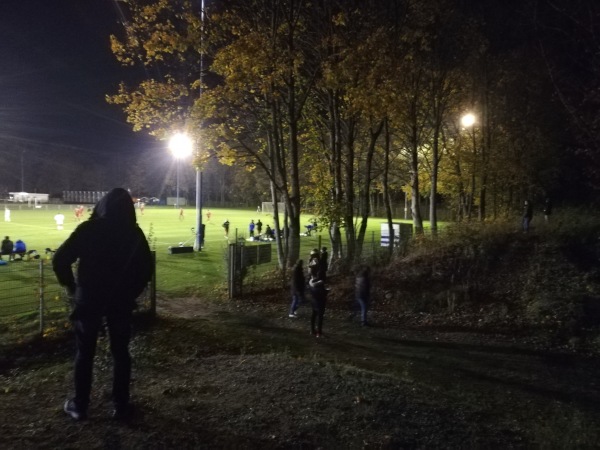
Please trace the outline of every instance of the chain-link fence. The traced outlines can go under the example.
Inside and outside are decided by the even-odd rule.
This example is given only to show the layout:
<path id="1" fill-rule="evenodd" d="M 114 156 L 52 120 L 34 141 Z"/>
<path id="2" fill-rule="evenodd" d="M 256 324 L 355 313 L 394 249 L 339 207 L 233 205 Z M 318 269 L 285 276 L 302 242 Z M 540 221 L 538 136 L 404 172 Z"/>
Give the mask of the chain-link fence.
<path id="1" fill-rule="evenodd" d="M 45 259 L 32 257 L 13 261 L 0 265 L 0 344 L 22 342 L 36 335 L 45 335 L 61 328 L 68 328 L 70 324 L 68 319 L 71 309 L 69 299 L 64 290 L 58 283 L 52 270 L 51 259 Z M 156 306 L 156 284 L 154 278 L 142 295 L 137 299 L 138 311 L 154 313 Z"/>

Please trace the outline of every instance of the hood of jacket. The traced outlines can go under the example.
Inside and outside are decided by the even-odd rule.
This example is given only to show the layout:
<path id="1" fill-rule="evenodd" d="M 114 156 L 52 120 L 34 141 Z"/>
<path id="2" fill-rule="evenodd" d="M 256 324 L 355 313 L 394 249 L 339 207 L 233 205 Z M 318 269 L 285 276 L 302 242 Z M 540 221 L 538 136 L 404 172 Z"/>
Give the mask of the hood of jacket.
<path id="1" fill-rule="evenodd" d="M 128 191 L 122 188 L 115 188 L 108 192 L 96 205 L 90 218 L 91 220 L 98 219 L 104 219 L 112 223 L 133 226 L 136 224 L 136 216 L 133 201 Z"/>

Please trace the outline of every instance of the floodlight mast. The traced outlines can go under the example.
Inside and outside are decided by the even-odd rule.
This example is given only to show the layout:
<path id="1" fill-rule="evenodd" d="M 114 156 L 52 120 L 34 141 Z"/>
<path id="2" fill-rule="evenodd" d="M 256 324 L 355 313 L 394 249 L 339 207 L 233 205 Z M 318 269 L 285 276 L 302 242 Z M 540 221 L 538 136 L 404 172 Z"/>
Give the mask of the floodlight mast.
<path id="1" fill-rule="evenodd" d="M 176 208 L 179 208 L 179 189 L 180 167 L 180 160 L 188 156 L 192 153 L 192 143 L 188 136 L 182 133 L 177 133 L 170 139 L 169 143 L 169 147 L 176 161 Z"/>
<path id="2" fill-rule="evenodd" d="M 202 243 L 204 240 L 204 232 L 202 222 L 202 172 L 199 165 L 201 161 L 196 161 L 196 222 L 194 246 L 194 250 L 200 252 L 202 247 Z M 205 10 L 204 0 L 201 0 L 201 43 L 199 85 L 199 98 L 202 94 L 203 70 L 204 53 L 203 52 L 204 18 Z M 198 147 L 197 150 L 199 152 Z"/>

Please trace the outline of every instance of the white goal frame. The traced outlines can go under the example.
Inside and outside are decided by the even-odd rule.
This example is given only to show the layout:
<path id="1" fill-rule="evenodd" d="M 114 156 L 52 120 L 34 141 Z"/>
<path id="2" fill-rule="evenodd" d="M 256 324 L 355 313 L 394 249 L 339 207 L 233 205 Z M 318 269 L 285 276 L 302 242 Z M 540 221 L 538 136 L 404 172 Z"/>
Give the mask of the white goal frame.
<path id="1" fill-rule="evenodd" d="M 274 205 L 273 202 L 262 202 L 261 209 L 262 213 L 273 213 L 274 209 Z M 285 203 L 283 202 L 278 202 L 278 209 L 279 213 L 283 213 L 285 210 Z"/>

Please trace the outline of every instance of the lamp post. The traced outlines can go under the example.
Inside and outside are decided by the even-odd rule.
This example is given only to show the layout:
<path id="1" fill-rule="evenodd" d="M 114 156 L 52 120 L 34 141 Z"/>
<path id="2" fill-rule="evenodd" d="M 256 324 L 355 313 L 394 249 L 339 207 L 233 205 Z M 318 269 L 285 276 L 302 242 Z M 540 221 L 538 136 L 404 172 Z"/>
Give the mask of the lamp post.
<path id="1" fill-rule="evenodd" d="M 169 142 L 169 147 L 176 161 L 177 166 L 176 169 L 176 208 L 179 208 L 179 184 L 180 160 L 188 156 L 192 153 L 192 143 L 188 136 L 182 133 L 178 133 L 171 138 Z"/>
<path id="2" fill-rule="evenodd" d="M 172 137 L 169 143 L 169 147 L 177 161 L 177 208 L 179 205 L 179 160 L 192 154 L 193 150 L 193 144 L 191 140 L 186 134 L 178 133 Z M 194 251 L 201 251 L 202 242 L 203 240 L 202 217 L 202 172 L 196 167 L 196 221 L 194 247 Z"/>
<path id="3" fill-rule="evenodd" d="M 471 170 L 471 175 L 470 198 L 469 205 L 467 213 L 467 216 L 470 220 L 472 215 L 472 210 L 474 202 L 475 186 L 476 179 L 475 175 L 477 160 L 477 150 L 475 134 L 475 129 L 476 117 L 471 113 L 467 113 L 461 117 L 461 125 L 465 128 L 471 128 L 471 134 L 473 150 L 473 162 Z"/>

